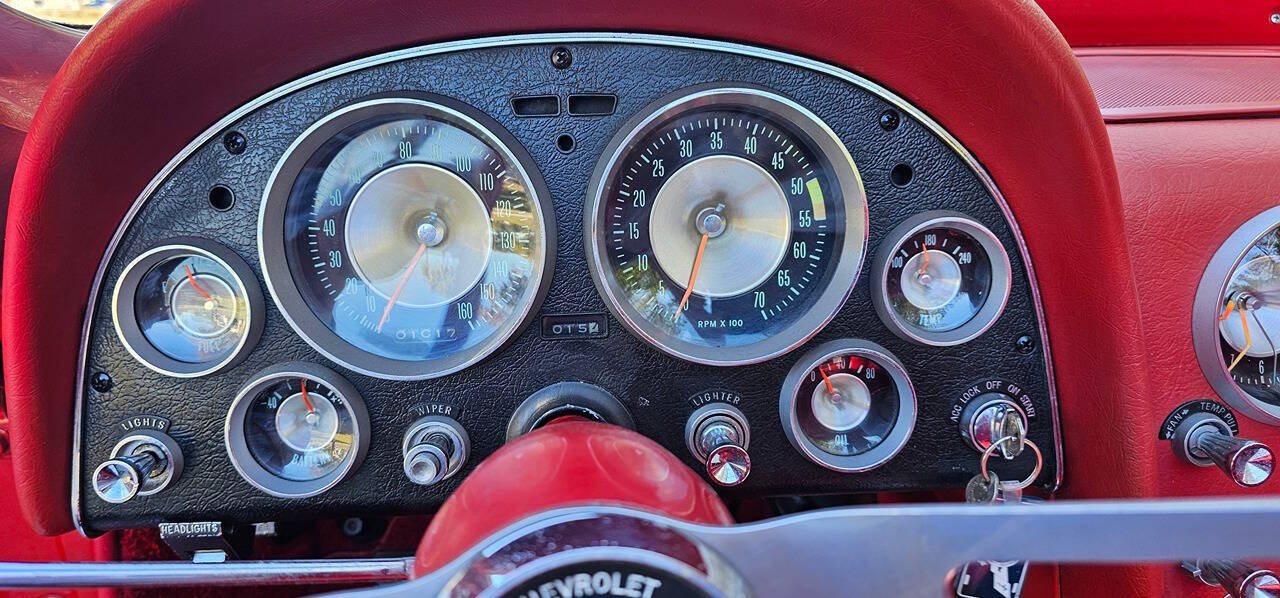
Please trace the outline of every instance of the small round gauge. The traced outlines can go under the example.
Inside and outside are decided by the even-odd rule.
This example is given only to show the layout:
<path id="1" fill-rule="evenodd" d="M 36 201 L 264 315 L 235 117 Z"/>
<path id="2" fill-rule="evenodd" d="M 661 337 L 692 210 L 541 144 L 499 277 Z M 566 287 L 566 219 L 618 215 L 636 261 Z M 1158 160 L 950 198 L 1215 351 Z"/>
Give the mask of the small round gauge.
<path id="1" fill-rule="evenodd" d="M 584 225 L 593 280 L 615 316 L 635 334 L 670 355 L 709 365 L 738 365 L 771 359 L 802 344 L 825 326 L 850 294 L 864 256 L 867 222 L 866 197 L 854 163 L 839 137 L 813 113 L 776 93 L 754 88 L 713 87 L 679 92 L 643 110 L 625 126 L 600 159 L 589 194 Z"/>
<path id="2" fill-rule="evenodd" d="M 1195 298 L 1193 337 L 1198 358 L 1205 376 L 1220 396 L 1243 414 L 1263 422 L 1280 425 L 1280 320 L 1280 224 L 1280 208 L 1273 208 L 1248 221 L 1228 239 L 1211 260 Z"/>
<path id="3" fill-rule="evenodd" d="M 527 324 L 549 285 L 554 238 L 548 194 L 525 151 L 491 119 L 446 99 L 379 98 L 357 103 L 325 117 L 302 135 L 285 154 L 267 190 L 260 219 L 260 253 L 268 286 L 289 323 L 319 352 L 355 371 L 389 379 L 423 379 L 458 371 L 497 350 Z"/>
<path id="4" fill-rule="evenodd" d="M 223 370 L 239 362 L 252 348 L 262 331 L 263 297 L 252 272 L 242 259 L 227 248 L 202 239 L 177 239 L 143 253 L 126 266 L 114 290 L 112 312 L 117 334 L 128 351 L 148 368 L 175 377 L 196 377 Z"/>
<path id="5" fill-rule="evenodd" d="M 273 496 L 298 498 L 319 494 L 336 485 L 360 464 L 368 447 L 368 415 L 360 395 L 349 383 L 330 370 L 313 364 L 297 362 L 280 365 L 261 372 L 238 393 L 227 416 L 225 434 L 227 450 L 237 471 L 254 486 Z"/>
<path id="6" fill-rule="evenodd" d="M 964 343 L 982 334 L 998 319 L 1007 301 L 1010 290 L 1011 268 L 1006 251 L 992 232 L 980 224 L 961 214 L 943 211 L 932 211 L 915 215 L 893 229 L 886 237 L 877 256 L 873 269 L 878 275 L 874 282 L 873 301 L 881 318 L 895 334 L 909 341 L 936 346 L 949 346 Z"/>
<path id="7" fill-rule="evenodd" d="M 887 462 L 903 448 L 912 433 L 916 417 L 915 394 L 903 366 L 886 350 L 870 342 L 857 340 L 838 340 L 823 344 L 802 357 L 785 380 L 780 397 L 780 414 L 786 434 L 793 446 L 813 462 L 836 471 L 855 472 L 870 470 Z"/>

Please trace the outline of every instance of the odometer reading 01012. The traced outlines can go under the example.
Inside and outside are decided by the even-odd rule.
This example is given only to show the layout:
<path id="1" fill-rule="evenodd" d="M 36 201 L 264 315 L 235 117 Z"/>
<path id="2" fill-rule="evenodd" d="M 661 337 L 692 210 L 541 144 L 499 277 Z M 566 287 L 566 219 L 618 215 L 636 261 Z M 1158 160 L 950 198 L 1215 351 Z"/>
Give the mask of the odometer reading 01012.
<path id="1" fill-rule="evenodd" d="M 619 134 L 602 159 L 588 204 L 587 235 L 595 280 L 616 316 L 635 333 L 666 352 L 691 361 L 716 365 L 753 363 L 780 355 L 809 339 L 831 319 L 852 289 L 865 249 L 867 212 L 864 192 L 853 161 L 835 133 L 809 111 L 775 93 L 752 88 L 715 88 L 682 93 L 644 112 Z"/>
<path id="2" fill-rule="evenodd" d="M 546 222 L 546 193 L 522 150 L 493 123 L 481 124 L 482 116 L 434 102 L 394 98 L 366 101 L 335 113 L 306 132 L 285 157 L 263 207 L 261 248 L 270 288 L 292 325 L 320 352 L 353 369 L 386 378 L 413 379 L 445 375 L 480 360 L 524 327 L 549 283 L 548 248 L 553 243 Z"/>

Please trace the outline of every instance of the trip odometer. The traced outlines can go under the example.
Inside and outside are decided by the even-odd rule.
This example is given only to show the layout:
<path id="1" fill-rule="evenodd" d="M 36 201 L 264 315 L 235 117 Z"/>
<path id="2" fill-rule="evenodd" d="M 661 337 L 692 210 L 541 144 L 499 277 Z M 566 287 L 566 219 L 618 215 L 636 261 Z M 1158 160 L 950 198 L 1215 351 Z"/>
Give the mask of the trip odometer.
<path id="1" fill-rule="evenodd" d="M 634 119 L 613 141 L 597 169 L 587 207 L 586 232 L 593 277 L 614 314 L 636 334 L 666 352 L 686 360 L 715 365 L 755 363 L 782 354 L 813 336 L 833 317 L 853 287 L 866 246 L 867 204 L 856 167 L 840 139 L 814 114 L 778 94 L 754 88 L 713 88 L 684 92 L 660 101 Z"/>
<path id="2" fill-rule="evenodd" d="M 260 222 L 260 250 L 268 285 L 289 322 L 317 350 L 348 367 L 371 375 L 396 379 L 428 378 L 454 372 L 490 354 L 528 323 L 550 280 L 548 247 L 555 245 L 547 221 L 547 194 L 527 155 L 494 121 L 442 99 L 381 98 L 345 107 L 315 124 L 287 151 L 268 188 Z"/>

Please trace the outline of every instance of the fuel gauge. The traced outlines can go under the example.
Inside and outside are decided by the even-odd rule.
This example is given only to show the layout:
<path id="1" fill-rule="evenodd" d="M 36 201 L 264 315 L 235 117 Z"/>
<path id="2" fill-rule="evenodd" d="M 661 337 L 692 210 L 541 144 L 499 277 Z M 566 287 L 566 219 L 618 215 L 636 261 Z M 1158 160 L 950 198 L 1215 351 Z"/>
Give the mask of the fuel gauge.
<path id="1" fill-rule="evenodd" d="M 183 239 L 146 251 L 127 266 L 116 286 L 113 302 L 113 317 L 118 335 L 128 351 L 143 364 L 156 371 L 175 377 L 196 377 L 216 372 L 235 364 L 251 350 L 262 330 L 263 298 L 252 271 L 235 253 L 220 245 L 200 239 Z"/>
<path id="2" fill-rule="evenodd" d="M 1007 253 L 991 231 L 969 218 L 953 212 L 933 211 L 913 216 L 891 231 L 882 245 L 876 261 L 873 299 L 878 313 L 892 331 L 904 339 L 927 345 L 948 346 L 964 343 L 982 334 L 997 320 L 1009 296 L 1011 274 Z"/>

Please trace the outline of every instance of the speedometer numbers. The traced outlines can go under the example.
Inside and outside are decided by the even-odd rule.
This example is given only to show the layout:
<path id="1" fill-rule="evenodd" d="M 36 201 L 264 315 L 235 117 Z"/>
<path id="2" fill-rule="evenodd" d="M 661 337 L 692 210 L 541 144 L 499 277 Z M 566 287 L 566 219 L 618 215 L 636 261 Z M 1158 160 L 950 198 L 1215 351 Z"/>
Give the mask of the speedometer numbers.
<path id="1" fill-rule="evenodd" d="M 774 357 L 804 342 L 825 325 L 850 293 L 865 249 L 866 201 L 856 168 L 840 140 L 815 115 L 773 92 L 747 88 L 716 88 L 683 93 L 657 103 L 628 124 L 610 146 L 596 172 L 585 223 L 593 277 L 614 314 L 637 335 L 670 354 L 695 362 L 719 365 L 751 363 Z"/>
<path id="2" fill-rule="evenodd" d="M 1242 413 L 1256 420 L 1280 426 L 1280 327 L 1280 224 L 1280 208 L 1273 208 L 1248 221 L 1225 242 L 1209 263 L 1195 297 L 1193 336 L 1197 357 L 1206 378 L 1222 398 Z"/>
<path id="3" fill-rule="evenodd" d="M 366 101 L 339 111 L 316 124 L 297 141 L 283 159 L 263 205 L 260 236 L 269 287 L 292 325 L 319 351 L 354 370 L 386 378 L 413 379 L 439 376 L 461 369 L 494 351 L 526 324 L 549 284 L 552 237 L 546 191 L 523 151 L 495 122 L 449 102 L 393 98 Z"/>
<path id="4" fill-rule="evenodd" d="M 936 211 L 913 215 L 886 235 L 873 267 L 875 288 L 872 297 L 878 313 L 893 332 L 903 338 L 918 343 L 939 346 L 957 345 L 981 335 L 995 322 L 1003 310 L 1010 292 L 1011 269 L 1007 253 L 992 232 L 972 219 L 953 212 Z"/>

